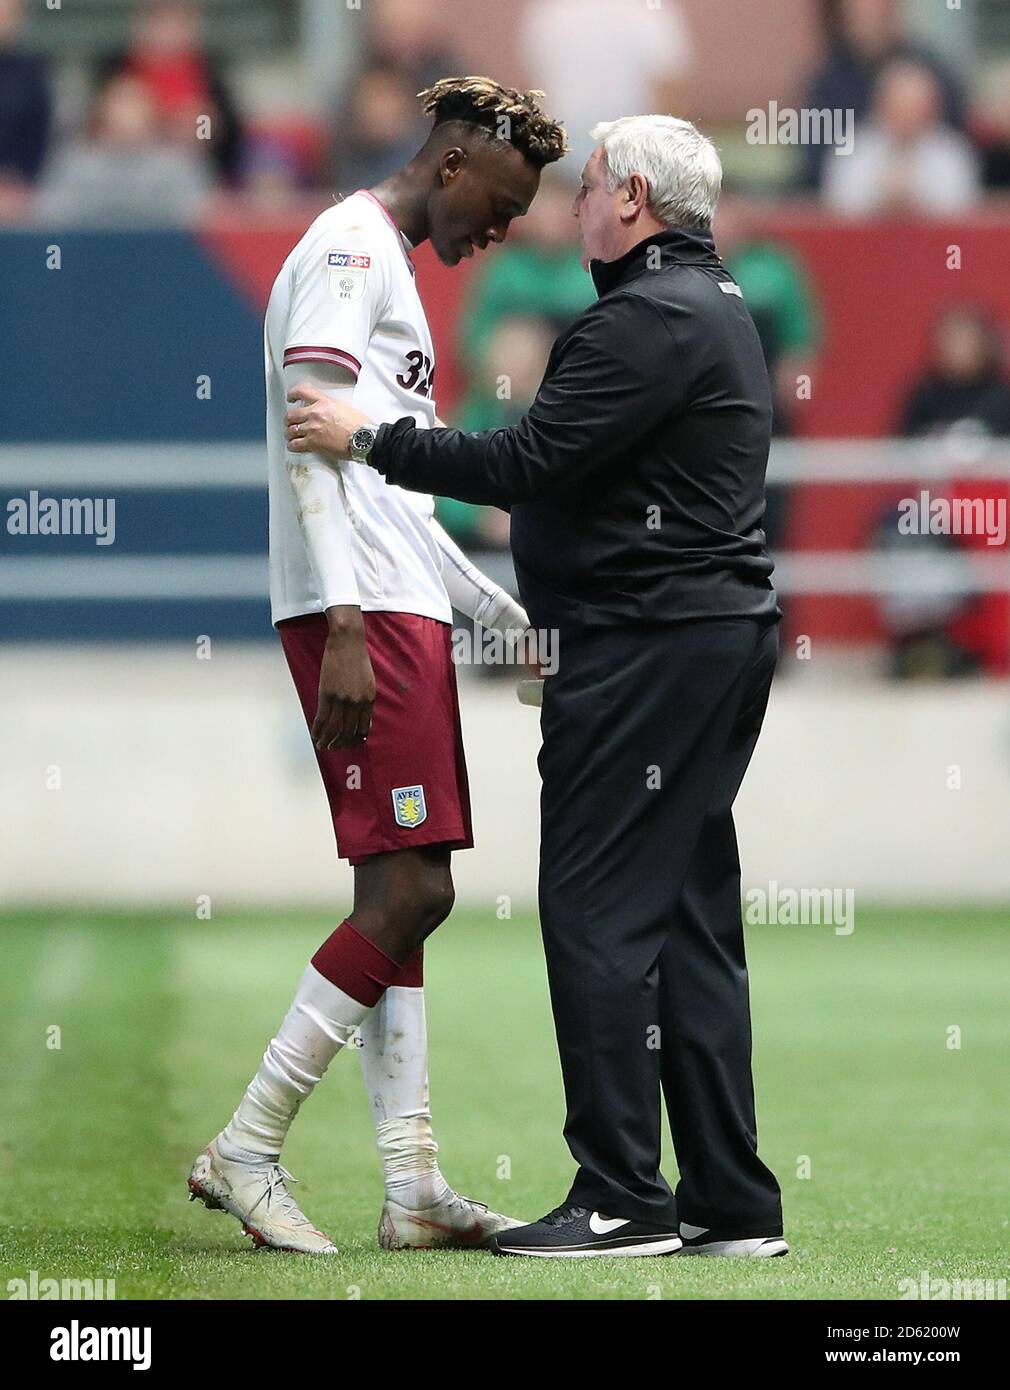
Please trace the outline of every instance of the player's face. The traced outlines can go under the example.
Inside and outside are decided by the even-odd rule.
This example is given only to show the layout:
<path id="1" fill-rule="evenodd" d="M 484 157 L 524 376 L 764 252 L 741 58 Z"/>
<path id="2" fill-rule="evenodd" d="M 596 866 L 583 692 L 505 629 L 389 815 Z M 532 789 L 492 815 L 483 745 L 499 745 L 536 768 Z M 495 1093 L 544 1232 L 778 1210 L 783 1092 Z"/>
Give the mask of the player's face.
<path id="1" fill-rule="evenodd" d="M 429 206 L 429 236 L 435 252 L 444 264 L 453 266 L 489 244 L 504 241 L 512 218 L 525 215 L 539 186 L 540 172 L 512 146 L 501 147 L 479 142 L 464 153 L 450 150 L 443 157 L 443 182 L 432 197 Z"/>

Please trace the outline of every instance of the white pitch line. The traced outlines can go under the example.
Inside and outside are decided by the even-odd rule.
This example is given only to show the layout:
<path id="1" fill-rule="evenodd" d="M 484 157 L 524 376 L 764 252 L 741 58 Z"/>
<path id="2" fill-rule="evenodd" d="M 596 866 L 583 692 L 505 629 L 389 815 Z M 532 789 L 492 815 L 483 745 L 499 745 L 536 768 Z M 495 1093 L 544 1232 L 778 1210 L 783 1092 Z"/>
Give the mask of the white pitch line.
<path id="1" fill-rule="evenodd" d="M 93 935 L 86 927 L 40 927 L 45 937 L 31 980 L 26 982 L 22 1003 L 8 1037 L 18 1039 L 18 1046 L 10 1049 L 15 1061 L 7 1063 L 6 1105 L 14 1116 L 35 1097 L 65 1046 L 73 1044 L 73 1039 L 63 1037 L 60 1010 L 70 1002 L 83 996 L 94 965 L 95 943 Z M 47 1045 L 47 1029 L 54 1024 L 61 1028 L 61 1049 L 50 1049 Z"/>

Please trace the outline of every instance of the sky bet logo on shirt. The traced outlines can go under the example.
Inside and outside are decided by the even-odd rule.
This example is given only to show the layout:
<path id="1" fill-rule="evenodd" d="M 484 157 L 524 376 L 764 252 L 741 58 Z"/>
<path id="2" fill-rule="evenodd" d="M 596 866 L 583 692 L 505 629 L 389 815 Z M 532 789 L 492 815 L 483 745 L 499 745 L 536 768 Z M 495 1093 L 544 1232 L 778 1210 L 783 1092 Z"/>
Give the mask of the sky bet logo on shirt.
<path id="1" fill-rule="evenodd" d="M 370 255 L 343 250 L 330 250 L 327 255 L 328 283 L 331 295 L 341 301 L 348 302 L 360 298 L 364 291 L 366 278 L 371 262 Z"/>

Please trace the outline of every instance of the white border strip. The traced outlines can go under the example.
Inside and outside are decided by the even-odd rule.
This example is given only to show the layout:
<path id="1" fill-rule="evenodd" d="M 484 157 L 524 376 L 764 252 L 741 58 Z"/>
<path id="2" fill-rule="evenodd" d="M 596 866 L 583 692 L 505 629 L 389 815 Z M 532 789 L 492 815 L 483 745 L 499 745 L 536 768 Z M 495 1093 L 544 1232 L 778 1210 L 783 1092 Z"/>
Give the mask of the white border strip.
<path id="1" fill-rule="evenodd" d="M 59 486 L 90 490 L 123 488 L 129 490 L 227 488 L 248 488 L 265 491 L 267 483 L 266 445 L 248 444 L 11 445 L 0 447 L 0 477 L 4 493 L 27 488 L 45 488 L 48 492 Z"/>
<path id="2" fill-rule="evenodd" d="M 268 597 L 268 569 L 266 555 L 238 556 L 41 556 L 36 552 L 27 557 L 0 557 L 0 601 L 109 600 L 262 600 Z M 971 552 L 928 556 L 838 552 L 791 552 L 778 555 L 773 582 L 782 594 L 940 596 L 975 593 L 1010 593 L 1010 561 L 1002 555 Z"/>
<path id="3" fill-rule="evenodd" d="M 268 598 L 268 568 L 266 555 L 240 556 L 66 556 L 43 557 L 35 553 L 27 557 L 0 559 L 0 600 L 79 601 L 128 600 L 257 600 Z"/>
<path id="4" fill-rule="evenodd" d="M 904 440 L 803 440 L 773 441 L 767 477 L 772 483 L 899 483 L 909 485 L 966 478 L 978 481 L 1010 482 L 1010 444 L 1003 440 L 959 436 L 942 439 Z"/>
<path id="5" fill-rule="evenodd" d="M 5 491 L 34 487 L 75 486 L 79 488 L 265 488 L 267 475 L 265 444 L 249 442 L 237 444 L 196 443 L 192 444 L 28 445 L 0 445 L 0 477 Z M 958 437 L 953 440 L 790 440 L 773 442 L 768 475 L 774 483 L 917 483 L 965 478 L 1010 482 L 1010 445 L 1006 441 Z"/>

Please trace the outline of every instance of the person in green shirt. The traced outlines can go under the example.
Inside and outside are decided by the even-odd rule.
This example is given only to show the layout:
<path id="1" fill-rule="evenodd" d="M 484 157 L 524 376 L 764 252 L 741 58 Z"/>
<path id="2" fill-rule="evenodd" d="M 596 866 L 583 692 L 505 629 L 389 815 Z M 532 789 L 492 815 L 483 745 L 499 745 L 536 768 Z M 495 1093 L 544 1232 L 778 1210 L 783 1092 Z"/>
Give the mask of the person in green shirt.
<path id="1" fill-rule="evenodd" d="M 789 435 L 793 427 L 793 404 L 797 398 L 798 377 L 809 370 L 818 337 L 817 312 L 812 288 L 798 256 L 761 231 L 755 208 L 742 194 L 724 191 L 716 214 L 715 231 L 716 247 L 725 264 L 739 284 L 761 340 L 772 385 L 775 408 L 774 434 Z"/>
<path id="2" fill-rule="evenodd" d="M 527 215 L 514 223 L 508 242 L 481 266 L 470 290 L 458 327 L 457 351 L 469 383 L 453 423 L 467 432 L 498 428 L 520 419 L 535 396 L 553 341 L 596 297 L 591 277 L 581 266 L 576 223 L 571 209 L 577 190 L 560 172 L 550 168 L 542 174 L 539 192 Z M 498 510 L 440 498 L 436 505 L 440 521 L 460 543 L 501 548 L 508 544 L 508 518 Z"/>
<path id="3" fill-rule="evenodd" d="M 527 215 L 514 223 L 508 242 L 483 264 L 472 286 L 459 327 L 458 350 L 465 365 L 481 362 L 498 322 L 504 317 L 525 316 L 547 319 L 558 335 L 596 298 L 591 277 L 581 266 L 576 223 L 571 209 L 577 191 L 562 174 L 547 170 L 542 177 L 539 192 Z"/>
<path id="4" fill-rule="evenodd" d="M 716 247 L 726 267 L 739 284 L 761 341 L 771 384 L 774 408 L 773 435 L 780 438 L 794 433 L 794 406 L 800 397 L 801 379 L 810 374 L 818 337 L 818 315 L 812 288 L 798 256 L 762 232 L 755 207 L 743 194 L 724 190 L 719 204 L 714 227 Z M 765 533 L 770 549 L 777 550 L 785 540 L 790 491 L 782 484 L 769 483 L 766 489 Z"/>
<path id="5" fill-rule="evenodd" d="M 471 360 L 471 374 L 468 391 L 456 413 L 455 425 L 468 432 L 506 427 L 521 419 L 533 400 L 542 379 L 555 334 L 551 321 L 536 315 L 507 314 L 491 323 L 480 358 Z M 435 504 L 439 521 L 461 544 L 476 548 L 507 549 L 509 536 L 508 514 L 493 507 L 485 507 L 440 497 Z"/>

